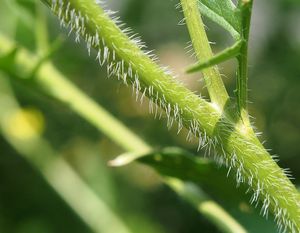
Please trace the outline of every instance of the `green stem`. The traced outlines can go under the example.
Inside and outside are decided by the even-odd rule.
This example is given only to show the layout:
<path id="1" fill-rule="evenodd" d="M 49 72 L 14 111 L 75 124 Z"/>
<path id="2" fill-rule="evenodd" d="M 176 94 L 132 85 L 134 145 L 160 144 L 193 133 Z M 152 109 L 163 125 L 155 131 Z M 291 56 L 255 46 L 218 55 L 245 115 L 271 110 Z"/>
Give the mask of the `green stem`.
<path id="1" fill-rule="evenodd" d="M 53 97 L 60 102 L 64 103 L 71 109 L 88 122 L 93 125 L 100 131 L 125 150 L 130 153 L 134 153 L 138 155 L 150 152 L 152 149 L 148 144 L 141 139 L 94 101 L 82 92 L 68 80 L 48 62 L 41 64 L 40 70 L 35 73 L 32 81 L 36 83 L 47 94 Z M 44 175 L 46 179 L 54 188 L 59 193 L 63 196 L 66 201 L 88 224 L 93 229 L 99 229 L 103 230 L 107 225 L 100 222 L 95 226 L 95 222 L 85 216 L 80 203 L 94 203 L 94 211 L 93 216 L 98 216 L 106 208 L 103 204 L 96 200 L 94 195 L 87 189 L 80 179 L 63 160 L 55 160 L 47 153 L 44 154 L 44 160 L 38 159 L 40 156 L 40 151 L 50 151 L 49 154 L 53 154 L 47 144 L 41 139 L 33 144 L 34 150 L 28 150 L 24 145 L 28 145 L 28 141 L 24 144 L 16 143 L 6 130 L 0 114 L 0 127 L 2 124 L 3 131 L 9 141 L 20 153 L 25 155 Z M 164 182 L 193 205 L 202 214 L 213 223 L 217 225 L 220 230 L 225 233 L 242 233 L 246 232 L 240 224 L 226 212 L 223 208 L 203 194 L 194 195 L 192 200 L 189 198 L 190 194 L 189 190 L 184 189 L 185 183 L 177 179 L 176 187 L 166 180 Z M 25 61 L 35 61 L 37 58 L 24 49 L 19 48 L 17 56 L 18 66 L 21 70 L 28 70 L 32 69 L 32 64 Z M 10 51 L 16 46 L 0 35 L 0 55 L 3 50 Z M 112 232 L 126 232 L 124 227 L 112 215 L 108 209 L 107 211 L 108 215 L 106 219 L 117 222 L 113 224 L 116 230 Z M 81 193 L 81 198 L 86 201 L 77 203 L 75 199 L 73 187 L 80 187 Z M 16 104 L 8 104 L 5 109 L 8 110 Z M 65 185 L 71 179 L 74 186 Z M 12 76 L 21 80 L 24 78 L 17 75 Z M 60 174 L 64 174 L 64 179 L 62 179 Z M 63 92 L 59 91 L 57 87 L 63 90 Z M 206 208 L 210 206 L 214 208 Z M 48 169 L 41 169 L 43 167 Z M 178 189 L 179 186 L 183 188 Z"/>
<path id="2" fill-rule="evenodd" d="M 35 82 L 37 82 L 46 93 L 53 96 L 61 102 L 67 105 L 71 109 L 76 112 L 82 117 L 95 126 L 99 130 L 103 132 L 107 136 L 129 152 L 146 153 L 150 151 L 149 146 L 145 143 L 138 137 L 132 133 L 127 130 L 117 119 L 112 118 L 110 114 L 103 108 L 99 106 L 96 102 L 92 100 L 82 93 L 78 88 L 74 86 L 67 80 L 62 78 L 61 74 L 57 72 L 57 71 L 50 63 L 46 63 L 41 70 L 44 71 L 39 75 L 35 77 Z M 61 87 L 58 89 L 54 87 Z M 60 91 L 60 89 L 64 91 Z"/>
<path id="3" fill-rule="evenodd" d="M 224 232 L 229 233 L 246 233 L 247 231 L 239 224 L 218 205 L 214 202 L 207 198 L 207 197 L 197 186 L 192 183 L 186 182 L 181 182 L 179 179 L 166 177 L 163 181 L 175 190 L 180 195 L 186 200 L 195 205 L 200 212 L 205 214 L 216 226 Z M 221 216 L 221 221 L 219 220 Z"/>
<path id="4" fill-rule="evenodd" d="M 26 119 L 22 119 L 22 126 L 33 133 L 21 136 L 19 131 L 13 124 L 13 119 L 17 117 L 21 118 L 23 112 L 18 105 L 8 84 L 3 77 L 0 77 L 0 105 L 6 111 L 0 111 L 0 132 L 4 137 L 16 150 L 21 155 L 34 167 L 39 171 L 48 183 L 74 211 L 91 230 L 96 233 L 107 232 L 129 233 L 131 232 L 122 220 L 116 215 L 104 201 L 97 196 L 77 174 L 72 168 L 43 138 L 39 136 L 30 123 L 27 122 Z"/>
<path id="5" fill-rule="evenodd" d="M 295 232 L 300 231 L 300 196 L 294 185 L 289 180 L 282 169 L 275 163 L 253 132 L 243 125 L 236 126 L 236 122 L 226 116 L 219 107 L 204 100 L 193 93 L 160 68 L 144 53 L 140 49 L 135 42 L 122 32 L 112 19 L 92 0 L 73 0 L 67 1 L 63 0 L 52 7 L 54 13 L 58 15 L 61 21 L 71 26 L 78 36 L 82 35 L 89 46 L 95 47 L 97 51 L 110 51 L 112 58 L 108 64 L 108 68 L 114 67 L 116 76 L 133 84 L 135 88 L 145 94 L 155 103 L 164 108 L 170 121 L 175 120 L 190 129 L 191 134 L 199 137 L 201 145 L 209 145 L 218 153 L 214 156 L 236 173 L 237 183 L 247 183 L 253 192 L 253 202 L 263 201 L 262 214 L 266 215 L 268 210 L 272 211 L 276 217 L 278 225 L 291 229 Z M 30 60 L 23 52 L 16 55 L 15 63 L 26 69 Z M 45 70 L 41 67 L 37 74 L 44 76 Z M 103 44 L 99 46 L 96 39 L 99 35 Z M 0 42 L 0 50 L 8 52 L 6 47 L 2 47 Z M 114 53 L 120 61 L 116 62 L 113 58 Z M 60 92 L 60 88 L 54 87 L 56 92 Z M 121 72 L 127 67 L 127 73 Z M 53 1 L 48 0 L 49 5 Z M 75 11 L 75 20 L 73 15 Z"/>
<path id="6" fill-rule="evenodd" d="M 117 143 L 127 150 L 142 153 L 146 153 L 150 151 L 144 148 L 149 147 L 138 137 L 133 134 L 128 132 L 128 130 L 115 119 L 112 118 L 106 110 L 98 106 L 96 102 L 84 95 L 82 93 L 79 89 L 74 86 L 70 85 L 70 82 L 62 78 L 61 74 L 48 62 L 40 63 L 38 71 L 35 64 L 39 63 L 37 57 L 30 54 L 25 49 L 19 49 L 16 62 L 23 67 L 22 74 L 23 79 L 32 78 L 34 82 L 38 83 L 45 92 L 58 99 L 91 123 L 98 129 L 105 133 L 110 138 L 118 139 Z M 5 45 L 5 50 L 8 52 L 13 50 L 15 45 L 0 35 L 0 51 Z M 35 73 L 34 77 L 31 76 L 32 70 L 36 70 Z M 115 127 L 119 129 L 115 131 Z"/>
<path id="7" fill-rule="evenodd" d="M 248 96 L 248 47 L 250 27 L 251 15 L 252 8 L 253 2 L 252 0 L 242 0 L 237 4 L 239 4 L 238 9 L 240 9 L 241 18 L 242 22 L 242 39 L 243 37 L 240 53 L 241 54 L 237 57 L 239 64 L 237 82 L 237 91 L 238 107 L 240 115 L 245 124 L 250 125 L 248 114 L 247 102 Z"/>
<path id="8" fill-rule="evenodd" d="M 181 4 L 185 18 L 185 22 L 186 22 L 195 52 L 200 62 L 203 61 L 210 60 L 213 56 L 213 55 L 204 27 L 198 7 L 198 0 L 181 0 Z M 225 105 L 229 99 L 229 97 L 226 90 L 217 67 L 213 67 L 209 68 L 203 70 L 203 74 L 208 91 L 212 102 L 218 105 L 222 110 L 225 106 Z"/>

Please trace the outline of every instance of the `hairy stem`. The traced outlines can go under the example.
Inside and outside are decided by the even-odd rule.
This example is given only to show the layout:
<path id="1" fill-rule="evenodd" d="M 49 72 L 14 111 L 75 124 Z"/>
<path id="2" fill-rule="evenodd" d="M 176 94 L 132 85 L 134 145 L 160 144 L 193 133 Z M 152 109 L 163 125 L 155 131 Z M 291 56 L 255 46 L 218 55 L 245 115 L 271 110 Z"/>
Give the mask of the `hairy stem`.
<path id="1" fill-rule="evenodd" d="M 82 92 L 62 75 L 59 71 L 48 62 L 44 62 L 40 67 L 40 71 L 36 72 L 34 77 L 31 77 L 32 84 L 37 84 L 40 89 L 60 102 L 66 105 L 84 119 L 129 153 L 145 154 L 150 152 L 153 149 L 146 143 L 94 101 Z M 62 187 L 70 187 L 67 185 L 63 185 L 66 180 L 57 179 L 62 173 L 67 175 L 81 190 L 82 198 L 91 200 L 88 203 L 94 202 L 97 207 L 95 216 L 106 207 L 100 207 L 80 180 L 70 169 L 68 165 L 62 160 L 54 160 L 50 155 L 44 164 L 37 164 L 38 159 L 32 157 L 39 157 L 39 153 L 34 153 L 25 149 L 23 145 L 16 144 L 14 139 L 4 130 L 5 135 L 12 145 L 23 154 L 44 174 L 46 179 L 65 199 L 88 224 L 93 230 L 95 228 L 82 212 L 80 204 L 74 206 L 72 192 L 65 189 Z M 202 193 L 192 193 L 194 198 L 190 199 L 191 191 L 185 188 L 185 182 L 176 179 L 176 186 L 174 186 L 174 182 L 170 183 L 168 179 L 163 179 L 167 185 L 193 205 L 202 214 L 213 223 L 217 225 L 220 230 L 225 233 L 244 233 L 247 231 L 220 206 L 208 197 Z M 24 53 L 24 59 L 34 61 L 38 58 L 24 49 L 20 49 L 18 53 Z M 0 42 L 9 50 L 16 46 L 0 36 Z M 30 70 L 29 63 L 24 63 L 25 60 L 18 66 L 22 70 L 27 67 L 25 70 Z M 41 165 L 47 167 L 50 172 L 54 167 L 56 172 L 51 172 L 51 177 L 49 177 L 49 172 L 45 175 L 45 171 L 41 169 Z M 40 138 L 37 144 L 49 150 L 48 145 Z M 117 221 L 116 229 L 120 232 L 125 232 Z M 101 223 L 98 223 L 100 229 L 106 226 Z M 58 85 L 64 92 L 57 91 Z M 18 79 L 24 79 L 20 76 L 12 76 Z M 1 124 L 1 113 L 0 115 L 0 126 Z M 0 47 L 0 55 L 1 53 L 1 45 Z"/>
<path id="2" fill-rule="evenodd" d="M 174 79 L 156 64 L 144 53 L 140 49 L 136 42 L 129 39 L 109 16 L 107 12 L 103 10 L 92 0 L 69 0 L 54 1 L 47 0 L 48 5 L 52 5 L 52 10 L 59 18 L 62 24 L 72 29 L 76 33 L 76 38 L 83 37 L 87 44 L 88 49 L 92 46 L 99 52 L 104 51 L 104 57 L 108 63 L 107 67 L 115 75 L 126 83 L 131 83 L 135 89 L 137 96 L 140 91 L 142 96 L 147 95 L 152 101 L 150 107 L 156 104 L 165 110 L 170 124 L 176 120 L 181 128 L 182 124 L 190 129 L 190 133 L 198 137 L 200 146 L 208 146 L 208 149 L 215 149 L 215 159 L 224 164 L 236 173 L 236 179 L 238 183 L 246 183 L 253 192 L 252 202 L 262 201 L 262 212 L 265 216 L 270 209 L 274 214 L 279 227 L 296 232 L 300 232 L 300 195 L 285 173 L 273 160 L 252 131 L 248 131 L 243 125 L 237 126 L 235 121 L 226 115 L 212 104 L 200 98 Z M 23 60 L 22 56 L 18 56 L 16 62 Z M 101 37 L 101 46 L 97 39 Z M 108 60 L 108 50 L 111 54 Z M 22 62 L 31 62 L 27 60 Z"/>

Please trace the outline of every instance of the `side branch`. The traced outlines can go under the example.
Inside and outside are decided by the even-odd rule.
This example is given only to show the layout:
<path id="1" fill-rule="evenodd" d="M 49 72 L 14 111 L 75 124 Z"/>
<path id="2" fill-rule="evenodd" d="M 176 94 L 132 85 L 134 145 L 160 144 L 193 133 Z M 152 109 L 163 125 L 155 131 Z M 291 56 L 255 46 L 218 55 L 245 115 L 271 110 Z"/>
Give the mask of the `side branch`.
<path id="1" fill-rule="evenodd" d="M 185 18 L 185 19 L 196 55 L 200 62 L 210 60 L 213 56 L 213 54 L 208 40 L 198 7 L 198 0 L 181 0 L 181 4 Z M 212 102 L 218 105 L 222 110 L 229 99 L 229 98 L 220 74 L 216 66 L 203 69 L 203 74 L 206 85 Z"/>

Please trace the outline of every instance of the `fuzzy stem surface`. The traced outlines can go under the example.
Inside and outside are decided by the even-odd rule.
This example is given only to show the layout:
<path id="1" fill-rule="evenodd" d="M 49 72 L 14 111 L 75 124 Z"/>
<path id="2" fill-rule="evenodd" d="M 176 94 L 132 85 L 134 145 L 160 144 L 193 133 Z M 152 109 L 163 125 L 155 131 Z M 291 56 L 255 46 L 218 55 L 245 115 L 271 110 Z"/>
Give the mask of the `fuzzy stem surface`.
<path id="1" fill-rule="evenodd" d="M 40 67 L 41 71 L 35 74 L 31 81 L 46 93 L 67 106 L 122 148 L 129 153 L 145 154 L 153 150 L 150 146 L 131 131 L 117 119 L 108 112 L 69 81 L 49 62 L 44 62 Z M 43 173 L 46 179 L 55 189 L 75 210 L 87 223 L 96 232 L 101 231 L 114 220 L 113 225 L 117 232 L 127 232 L 126 229 L 115 216 L 111 216 L 110 211 L 99 205 L 93 196 L 89 192 L 78 176 L 70 168 L 65 161 L 51 158 L 55 157 L 52 151 L 46 160 L 39 160 L 41 147 L 45 150 L 52 150 L 46 142 L 40 138 L 33 145 L 34 150 L 26 150 L 23 144 L 16 143 L 14 139 L 4 130 L 8 141 L 35 166 Z M 246 233 L 245 229 L 231 216 L 220 206 L 203 193 L 193 192 L 186 188 L 185 182 L 177 179 L 174 187 L 174 182 L 170 183 L 168 178 L 164 178 L 163 181 L 178 194 L 189 202 L 202 214 L 219 228 L 223 233 Z M 81 193 L 86 203 L 92 203 L 97 207 L 94 214 L 96 217 L 102 214 L 102 209 L 109 214 L 105 220 L 108 223 L 98 222 L 90 219 L 83 213 L 81 205 L 74 201 L 73 188 L 69 189 L 68 183 L 68 179 L 74 183 L 77 188 L 80 187 Z M 23 53 L 27 60 L 34 61 L 38 58 L 22 48 L 18 53 Z M 9 50 L 14 48 L 13 44 L 0 35 L 0 42 Z M 19 69 L 24 69 L 29 70 L 33 68 L 23 61 L 19 65 Z M 59 178 L 61 174 L 68 175 L 63 180 Z M 22 80 L 25 77 L 14 75 L 15 78 Z M 64 92 L 57 91 L 58 85 Z M 2 122 L 0 113 L 0 129 Z M 44 166 L 49 172 L 45 173 Z M 7 110 L 12 105 L 8 105 Z M 51 177 L 48 176 L 51 172 Z M 54 164 L 58 166 L 51 166 Z M 38 146 L 38 149 L 34 149 Z M 36 162 L 41 161 L 41 163 Z"/>
<path id="2" fill-rule="evenodd" d="M 139 48 L 139 46 L 126 35 L 122 31 L 103 9 L 91 0 L 84 0 L 57 1 L 53 6 L 52 1 L 48 0 L 47 4 L 52 6 L 52 10 L 59 18 L 62 24 L 71 27 L 77 34 L 82 36 L 87 44 L 99 51 L 100 47 L 94 40 L 99 35 L 106 49 L 116 55 L 121 62 L 127 65 L 127 81 L 134 85 L 137 93 L 142 92 L 166 111 L 169 121 L 175 120 L 189 129 L 191 133 L 198 137 L 201 146 L 207 145 L 216 152 L 215 157 L 220 163 L 224 164 L 236 173 L 236 179 L 238 184 L 242 182 L 249 184 L 249 189 L 253 191 L 253 197 L 251 203 L 261 201 L 263 215 L 267 215 L 269 209 L 274 213 L 278 226 L 282 229 L 288 229 L 292 232 L 300 232 L 300 197 L 298 191 L 288 178 L 283 170 L 273 160 L 252 131 L 248 131 L 243 125 L 238 127 L 234 119 L 229 118 L 213 104 L 200 98 L 178 82 L 161 68 Z M 124 81 L 125 74 L 118 69 L 114 74 Z M 117 66 L 113 59 L 108 63 L 108 67 Z"/>

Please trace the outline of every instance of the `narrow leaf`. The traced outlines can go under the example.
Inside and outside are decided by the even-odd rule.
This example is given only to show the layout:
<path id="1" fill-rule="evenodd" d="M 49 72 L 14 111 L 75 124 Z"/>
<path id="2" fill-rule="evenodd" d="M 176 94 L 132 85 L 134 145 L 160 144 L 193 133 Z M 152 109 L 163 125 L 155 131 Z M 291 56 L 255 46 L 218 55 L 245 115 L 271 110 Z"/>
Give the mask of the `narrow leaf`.
<path id="1" fill-rule="evenodd" d="M 241 40 L 240 40 L 230 47 L 225 49 L 221 52 L 217 54 L 210 59 L 202 62 L 197 63 L 189 67 L 188 68 L 186 71 L 187 73 L 191 73 L 203 70 L 204 69 L 218 64 L 235 57 L 240 53 L 240 49 L 242 44 Z"/>
<path id="2" fill-rule="evenodd" d="M 232 200 L 236 202 L 242 195 L 237 191 L 243 192 L 243 188 L 236 190 L 236 186 L 233 179 L 228 179 L 227 175 L 227 170 L 223 167 L 218 167 L 215 162 L 207 159 L 196 156 L 183 149 L 175 147 L 171 147 L 169 148 L 165 148 L 159 151 L 154 152 L 139 158 L 138 161 L 146 164 L 150 166 L 163 176 L 173 177 L 185 181 L 190 181 L 200 185 L 203 190 L 209 194 L 213 196 L 217 196 L 222 192 L 222 198 L 228 200 Z"/>

